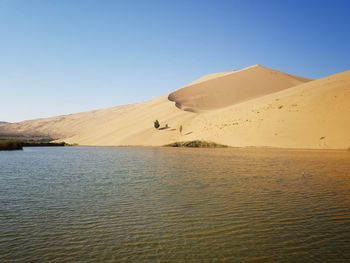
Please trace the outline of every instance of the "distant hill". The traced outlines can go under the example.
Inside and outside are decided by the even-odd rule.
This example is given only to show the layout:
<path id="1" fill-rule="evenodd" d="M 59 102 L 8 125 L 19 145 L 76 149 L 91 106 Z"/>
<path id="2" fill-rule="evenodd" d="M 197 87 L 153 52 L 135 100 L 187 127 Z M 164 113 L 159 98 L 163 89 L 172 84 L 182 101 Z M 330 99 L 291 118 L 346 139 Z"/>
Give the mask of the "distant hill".
<path id="1" fill-rule="evenodd" d="M 224 145 L 242 147 L 267 147 L 325 149 L 346 149 L 350 147 L 350 71 L 337 74 L 316 80 L 311 80 L 277 71 L 258 65 L 237 71 L 211 74 L 203 77 L 172 93 L 146 102 L 81 113 L 27 121 L 0 126 L 0 134 L 27 136 L 47 137 L 70 143 L 76 143 L 80 145 L 114 146 L 157 146 L 197 140 L 213 142 Z M 154 120 L 160 120 L 160 129 L 154 129 Z"/>

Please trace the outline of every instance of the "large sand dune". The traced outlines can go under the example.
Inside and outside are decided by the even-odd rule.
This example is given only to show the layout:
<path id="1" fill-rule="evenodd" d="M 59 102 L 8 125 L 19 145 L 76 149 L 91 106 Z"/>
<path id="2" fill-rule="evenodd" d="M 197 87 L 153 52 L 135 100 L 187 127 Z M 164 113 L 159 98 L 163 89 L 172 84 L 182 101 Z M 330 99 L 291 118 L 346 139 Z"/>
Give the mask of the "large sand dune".
<path id="1" fill-rule="evenodd" d="M 278 72 L 258 66 L 254 66 L 241 71 L 214 74 L 201 78 L 190 85 L 173 93 L 176 99 L 182 98 L 180 103 L 192 101 L 185 96 L 196 100 L 198 94 L 216 94 L 204 100 L 198 100 L 190 105 L 194 112 L 179 109 L 165 96 L 142 103 L 89 112 L 29 121 L 0 126 L 0 132 L 35 132 L 48 134 L 53 138 L 82 145 L 132 145 L 159 146 L 177 141 L 200 140 L 208 140 L 227 145 L 241 147 L 251 146 L 320 149 L 346 149 L 350 147 L 350 71 L 334 75 L 314 81 Z M 227 93 L 216 92 L 217 83 L 222 83 Z M 152 126 L 155 119 L 160 121 L 162 129 L 157 130 Z M 180 126 L 184 127 L 182 133 L 178 132 Z M 250 75 L 242 78 L 242 73 Z M 247 96 L 244 91 L 249 91 Z"/>
<path id="2" fill-rule="evenodd" d="M 169 94 L 169 100 L 174 101 L 177 107 L 186 111 L 199 112 L 205 110 L 211 110 L 226 107 L 231 105 L 285 89 L 309 81 L 309 79 L 299 77 L 287 74 L 258 65 L 254 65 L 245 69 L 231 72 L 213 74 L 192 83 L 187 86 Z"/>

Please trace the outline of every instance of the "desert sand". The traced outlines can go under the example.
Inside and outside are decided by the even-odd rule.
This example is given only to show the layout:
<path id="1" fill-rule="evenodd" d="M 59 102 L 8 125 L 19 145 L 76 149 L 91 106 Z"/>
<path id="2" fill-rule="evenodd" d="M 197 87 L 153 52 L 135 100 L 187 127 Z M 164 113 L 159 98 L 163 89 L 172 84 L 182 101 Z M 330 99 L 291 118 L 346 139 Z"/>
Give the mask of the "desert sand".
<path id="1" fill-rule="evenodd" d="M 301 84 L 310 80 L 269 69 L 259 65 L 255 65 L 244 69 L 227 73 L 216 74 L 208 76 L 174 92 L 168 95 L 168 99 L 175 102 L 176 107 L 187 111 L 198 112 L 222 108 L 241 102 L 256 98 L 264 95 L 272 93 Z"/>
<path id="2" fill-rule="evenodd" d="M 111 146 L 159 146 L 179 141 L 202 140 L 211 141 L 235 147 L 271 147 L 317 149 L 346 149 L 350 147 L 350 71 L 337 74 L 316 80 L 307 79 L 273 70 L 259 65 L 255 65 L 238 71 L 218 73 L 205 76 L 172 93 L 143 103 L 121 106 L 88 112 L 2 125 L 0 129 L 0 133 L 46 134 L 60 141 L 82 145 Z M 153 123 L 158 118 L 162 129 L 155 129 Z M 180 126 L 184 127 L 181 134 L 179 130 Z"/>

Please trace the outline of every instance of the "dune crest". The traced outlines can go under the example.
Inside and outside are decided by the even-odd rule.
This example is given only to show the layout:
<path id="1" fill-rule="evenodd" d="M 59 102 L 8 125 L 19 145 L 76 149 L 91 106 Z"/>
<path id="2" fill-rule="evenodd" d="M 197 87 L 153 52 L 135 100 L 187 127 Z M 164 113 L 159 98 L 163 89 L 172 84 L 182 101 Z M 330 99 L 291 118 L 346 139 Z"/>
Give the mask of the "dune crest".
<path id="1" fill-rule="evenodd" d="M 212 74 L 204 77 L 176 91 L 169 94 L 168 100 L 175 102 L 176 107 L 186 111 L 197 112 L 208 110 L 212 110 L 226 107 L 248 100 L 285 89 L 310 81 L 309 79 L 291 75 L 267 68 L 260 65 L 255 65 L 236 71 Z"/>

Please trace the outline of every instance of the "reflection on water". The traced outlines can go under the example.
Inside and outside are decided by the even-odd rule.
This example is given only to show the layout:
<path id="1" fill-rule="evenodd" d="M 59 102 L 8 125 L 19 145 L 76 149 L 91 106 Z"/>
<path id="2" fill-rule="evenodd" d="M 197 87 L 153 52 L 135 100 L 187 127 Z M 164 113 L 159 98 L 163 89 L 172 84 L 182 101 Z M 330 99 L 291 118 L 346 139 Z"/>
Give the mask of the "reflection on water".
<path id="1" fill-rule="evenodd" d="M 29 262 L 142 262 L 213 262 L 217 261 L 282 262 L 320 262 L 350 259 L 350 152 L 281 151 L 277 150 L 147 148 L 74 148 L 27 148 L 22 152 L 0 152 L 0 262 Z"/>

